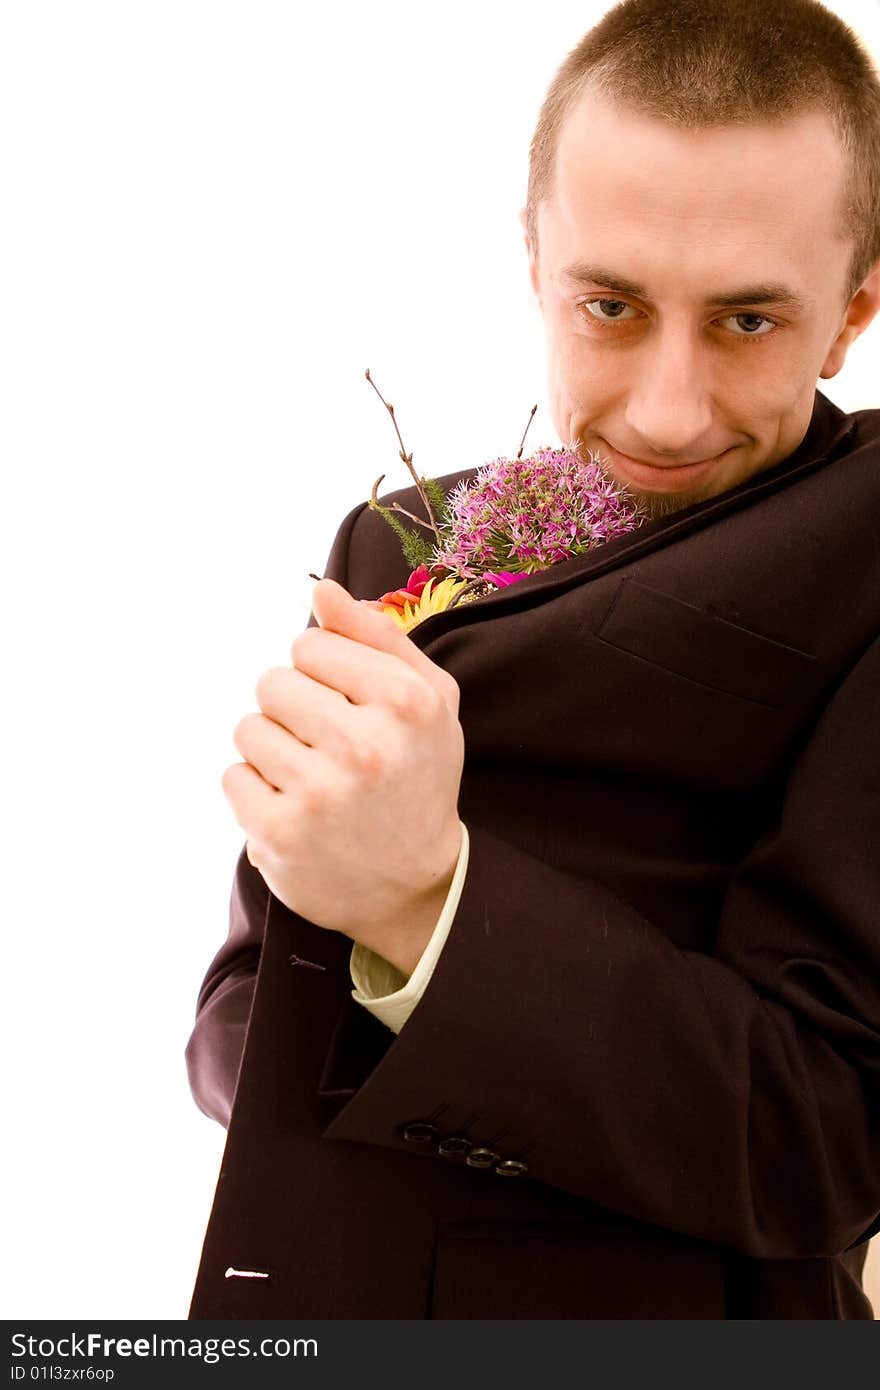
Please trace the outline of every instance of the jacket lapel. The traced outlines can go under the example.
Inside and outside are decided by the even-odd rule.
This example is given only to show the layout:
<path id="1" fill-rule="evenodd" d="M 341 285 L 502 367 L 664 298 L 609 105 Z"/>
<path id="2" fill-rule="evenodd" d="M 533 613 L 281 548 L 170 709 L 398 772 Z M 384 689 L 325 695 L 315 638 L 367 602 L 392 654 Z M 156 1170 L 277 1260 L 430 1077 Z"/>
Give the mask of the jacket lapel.
<path id="1" fill-rule="evenodd" d="M 816 390 L 810 425 L 800 445 L 785 461 L 718 496 L 697 503 L 669 517 L 661 518 L 600 546 L 585 555 L 562 562 L 479 599 L 435 614 L 421 622 L 408 635 L 421 650 L 452 629 L 530 608 L 691 533 L 795 481 L 825 464 L 836 452 L 855 428 L 855 421 Z"/>

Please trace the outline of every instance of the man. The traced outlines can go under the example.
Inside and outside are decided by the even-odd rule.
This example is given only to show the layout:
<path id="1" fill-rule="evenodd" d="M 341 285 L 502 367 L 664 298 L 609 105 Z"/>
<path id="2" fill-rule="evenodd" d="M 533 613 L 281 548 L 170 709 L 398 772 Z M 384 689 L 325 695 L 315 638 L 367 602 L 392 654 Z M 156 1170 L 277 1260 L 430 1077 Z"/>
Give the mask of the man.
<path id="1" fill-rule="evenodd" d="M 548 335 L 551 411 L 561 439 L 595 451 L 653 514 L 646 527 L 481 600 L 428 619 L 408 636 L 363 604 L 407 577 L 394 535 L 368 507 L 355 508 L 339 527 L 309 627 L 293 644 L 293 666 L 267 672 L 256 688 L 262 712 L 242 719 L 222 786 L 248 838 L 235 872 L 229 936 L 204 980 L 187 1060 L 196 1101 L 230 1130 L 190 1316 L 359 1318 L 871 1318 L 860 1280 L 869 1236 L 880 1227 L 880 977 L 877 698 L 880 687 L 880 609 L 874 524 L 880 492 L 880 410 L 845 416 L 816 391 L 880 308 L 880 83 L 846 27 L 811 0 L 630 0 L 610 12 L 568 58 L 547 95 L 532 147 L 525 244 Z M 414 488 L 389 497 L 414 510 Z"/>

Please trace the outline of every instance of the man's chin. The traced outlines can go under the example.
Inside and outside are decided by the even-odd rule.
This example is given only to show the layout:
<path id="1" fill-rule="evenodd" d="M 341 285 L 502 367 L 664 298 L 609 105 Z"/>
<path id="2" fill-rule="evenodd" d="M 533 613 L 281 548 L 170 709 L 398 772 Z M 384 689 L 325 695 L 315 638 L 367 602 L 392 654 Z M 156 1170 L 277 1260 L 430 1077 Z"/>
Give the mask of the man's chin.
<path id="1" fill-rule="evenodd" d="M 657 520 L 682 510 L 704 499 L 706 495 L 705 490 L 693 489 L 675 492 L 655 492 L 639 490 L 628 483 L 619 485 L 622 492 L 636 503 L 648 520 Z"/>
<path id="2" fill-rule="evenodd" d="M 705 499 L 708 494 L 706 480 L 699 486 L 695 485 L 686 489 L 649 490 L 641 488 L 628 477 L 621 477 L 607 452 L 599 445 L 597 449 L 586 448 L 581 440 L 575 445 L 567 446 L 575 449 L 583 459 L 590 458 L 596 461 L 613 484 L 624 495 L 632 499 L 639 507 L 643 515 L 649 520 L 655 520 L 675 513 Z"/>

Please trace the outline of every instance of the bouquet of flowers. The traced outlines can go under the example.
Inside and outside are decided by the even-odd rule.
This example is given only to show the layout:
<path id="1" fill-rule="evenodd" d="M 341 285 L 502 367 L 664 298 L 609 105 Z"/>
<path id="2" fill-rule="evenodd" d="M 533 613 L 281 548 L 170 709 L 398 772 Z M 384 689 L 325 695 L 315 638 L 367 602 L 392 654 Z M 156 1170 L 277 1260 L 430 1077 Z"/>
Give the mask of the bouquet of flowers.
<path id="1" fill-rule="evenodd" d="M 387 613 L 406 632 L 429 616 L 477 598 L 565 560 L 579 555 L 642 524 L 646 518 L 635 503 L 604 472 L 598 454 L 584 460 L 575 447 L 564 449 L 541 448 L 523 459 L 525 437 L 538 406 L 533 407 L 515 460 L 500 456 L 477 469 L 474 479 L 458 482 L 446 497 L 436 480 L 416 475 L 402 439 L 392 407 L 380 394 L 367 369 L 366 376 L 392 417 L 400 446 L 400 456 L 410 471 L 426 514 L 422 519 L 395 503 L 392 508 L 380 506 L 376 495 L 384 474 L 374 484 L 369 505 L 381 513 L 396 532 L 412 569 L 405 586 L 364 602 Z M 418 525 L 421 532 L 403 526 L 401 514 Z"/>

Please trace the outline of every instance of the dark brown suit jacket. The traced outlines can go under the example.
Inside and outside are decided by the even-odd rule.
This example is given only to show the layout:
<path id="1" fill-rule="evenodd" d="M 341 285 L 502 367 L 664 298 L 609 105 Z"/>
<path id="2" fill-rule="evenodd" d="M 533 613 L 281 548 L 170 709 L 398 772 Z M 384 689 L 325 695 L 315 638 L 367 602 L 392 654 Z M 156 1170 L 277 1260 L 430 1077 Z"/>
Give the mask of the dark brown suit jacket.
<path id="1" fill-rule="evenodd" d="M 808 436 L 788 461 L 724 494 L 419 626 L 411 639 L 458 679 L 466 755 L 458 809 L 471 834 L 468 875 L 450 934 L 426 993 L 397 1038 L 350 997 L 349 938 L 318 928 L 278 903 L 241 851 L 233 884 L 229 934 L 203 982 L 186 1061 L 196 1102 L 230 1129 L 189 1316 L 333 1318 L 871 1318 L 859 1280 L 868 1236 L 880 1226 L 880 759 L 878 755 L 880 410 L 844 415 L 818 392 Z M 359 597 L 376 597 L 409 571 L 391 529 L 363 505 L 341 523 L 326 570 Z M 226 1277 L 228 1268 L 258 1270 L 268 1278 Z M 390 494 L 414 510 L 414 488 Z"/>

